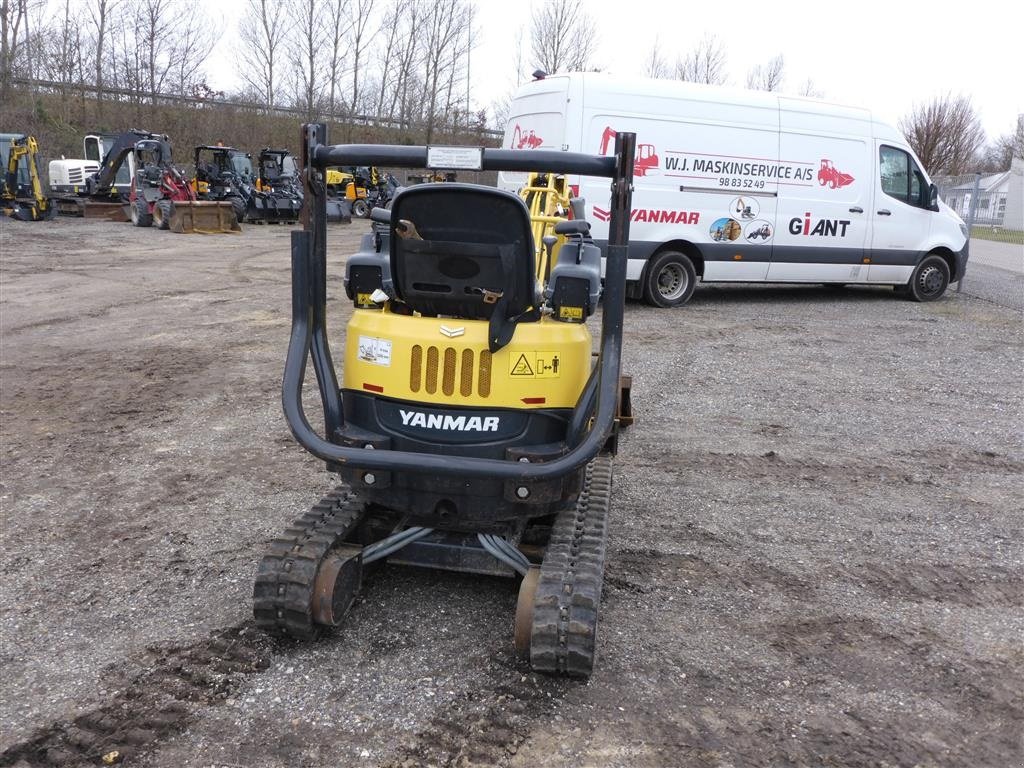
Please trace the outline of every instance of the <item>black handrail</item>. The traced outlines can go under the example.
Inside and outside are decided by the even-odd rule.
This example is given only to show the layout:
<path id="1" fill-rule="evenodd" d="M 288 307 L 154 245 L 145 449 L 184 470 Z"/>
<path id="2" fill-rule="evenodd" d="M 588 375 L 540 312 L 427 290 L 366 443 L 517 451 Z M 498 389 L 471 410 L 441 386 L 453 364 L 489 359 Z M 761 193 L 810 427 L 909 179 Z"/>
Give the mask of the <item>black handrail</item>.
<path id="1" fill-rule="evenodd" d="M 635 134 L 617 133 L 614 157 L 544 151 L 483 149 L 483 170 L 540 171 L 611 177 L 611 213 L 603 301 L 602 330 L 593 424 L 585 438 L 558 459 L 537 464 L 471 457 L 453 457 L 404 451 L 376 450 L 342 446 L 320 436 L 311 426 L 303 409 L 302 396 L 307 360 L 312 356 L 324 410 L 326 434 L 333 437 L 344 426 L 337 379 L 331 358 L 326 327 L 326 201 L 322 170 L 333 165 L 382 165 L 419 168 L 426 166 L 427 148 L 368 145 L 326 145 L 326 127 L 312 123 L 303 127 L 303 162 L 307 204 L 303 216 L 304 230 L 292 234 L 292 330 L 285 367 L 282 395 L 285 417 L 294 436 L 304 448 L 322 460 L 363 470 L 427 473 L 524 481 L 543 481 L 563 476 L 587 463 L 602 449 L 612 428 L 618 401 Z M 576 408 L 590 410 L 594 398 L 583 393 Z"/>

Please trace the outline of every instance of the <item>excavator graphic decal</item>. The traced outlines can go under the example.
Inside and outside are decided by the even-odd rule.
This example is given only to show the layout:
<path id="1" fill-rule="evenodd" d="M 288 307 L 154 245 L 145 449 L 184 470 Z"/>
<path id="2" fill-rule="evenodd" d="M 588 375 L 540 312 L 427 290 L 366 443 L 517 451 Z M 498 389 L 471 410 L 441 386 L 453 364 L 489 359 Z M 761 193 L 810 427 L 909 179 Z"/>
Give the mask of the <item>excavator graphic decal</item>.
<path id="1" fill-rule="evenodd" d="M 659 165 L 659 160 L 654 144 L 642 144 L 638 143 L 634 165 L 634 176 L 655 175 Z M 615 136 L 615 130 L 611 127 L 606 127 L 602 135 L 599 151 L 600 155 L 607 155 Z"/>
<path id="2" fill-rule="evenodd" d="M 855 180 L 852 175 L 838 171 L 829 159 L 822 158 L 820 167 L 817 178 L 820 185 L 823 186 L 828 185 L 830 189 L 840 188 L 849 185 Z"/>
<path id="3" fill-rule="evenodd" d="M 535 134 L 534 130 L 524 131 L 518 123 L 514 126 L 511 149 L 536 149 L 543 145 L 543 139 Z"/>

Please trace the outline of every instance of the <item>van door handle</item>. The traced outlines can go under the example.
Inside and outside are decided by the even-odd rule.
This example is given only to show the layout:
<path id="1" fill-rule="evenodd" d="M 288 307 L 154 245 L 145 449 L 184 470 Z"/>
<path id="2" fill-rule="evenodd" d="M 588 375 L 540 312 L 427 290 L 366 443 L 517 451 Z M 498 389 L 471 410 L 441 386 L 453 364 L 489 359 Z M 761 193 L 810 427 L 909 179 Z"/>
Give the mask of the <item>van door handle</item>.
<path id="1" fill-rule="evenodd" d="M 880 215 L 888 216 L 891 215 L 891 211 L 887 209 L 883 209 L 876 212 Z"/>
<path id="2" fill-rule="evenodd" d="M 850 207 L 849 212 L 854 213 L 863 213 L 863 208 L 859 207 L 860 206 Z"/>

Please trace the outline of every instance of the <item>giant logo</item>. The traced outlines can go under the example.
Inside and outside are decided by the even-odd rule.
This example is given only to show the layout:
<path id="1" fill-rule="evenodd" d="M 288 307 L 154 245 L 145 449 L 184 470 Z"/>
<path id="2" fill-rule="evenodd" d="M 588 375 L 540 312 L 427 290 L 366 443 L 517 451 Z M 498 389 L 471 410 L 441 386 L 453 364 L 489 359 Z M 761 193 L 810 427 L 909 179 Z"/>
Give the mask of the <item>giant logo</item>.
<path id="1" fill-rule="evenodd" d="M 790 219 L 788 229 L 791 235 L 816 236 L 831 236 L 846 237 L 847 229 L 850 224 L 851 220 L 825 219 L 811 219 L 811 213 L 807 212 L 803 218 L 797 217 Z"/>

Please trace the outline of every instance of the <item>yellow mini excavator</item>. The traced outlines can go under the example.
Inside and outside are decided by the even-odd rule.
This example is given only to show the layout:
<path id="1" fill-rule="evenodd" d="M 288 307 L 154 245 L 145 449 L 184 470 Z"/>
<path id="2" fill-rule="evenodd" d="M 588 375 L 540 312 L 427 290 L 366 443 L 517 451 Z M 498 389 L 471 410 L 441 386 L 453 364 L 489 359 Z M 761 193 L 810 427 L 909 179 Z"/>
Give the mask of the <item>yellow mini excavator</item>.
<path id="1" fill-rule="evenodd" d="M 629 220 L 635 135 L 618 134 L 614 156 L 601 157 L 574 153 L 432 146 L 328 145 L 325 125 L 303 126 L 304 228 L 292 233 L 292 327 L 282 387 L 285 417 L 296 440 L 340 478 L 341 484 L 273 540 L 259 565 L 254 588 L 254 619 L 265 630 L 304 640 L 340 623 L 360 589 L 365 566 L 377 561 L 520 578 L 514 645 L 537 671 L 586 677 L 593 670 L 621 396 L 620 370 Z M 354 307 L 344 335 L 342 380 L 335 371 L 327 327 L 326 169 L 352 165 L 454 171 L 537 171 L 605 177 L 611 179 L 610 229 L 602 287 L 602 254 L 585 220 L 551 216 L 550 229 L 564 240 L 550 264 L 540 264 L 529 208 L 516 194 L 466 183 L 427 183 L 399 190 L 389 207 L 372 210 L 372 230 L 345 264 L 345 292 Z M 318 433 L 305 413 L 302 391 L 311 359 L 323 409 L 324 433 Z M 596 356 L 587 322 L 601 300 L 601 336 Z"/>
<path id="2" fill-rule="evenodd" d="M 0 187 L 0 210 L 13 218 L 26 221 L 35 221 L 52 219 L 56 212 L 54 205 L 44 193 L 38 167 L 38 146 L 35 137 L 18 134 L 0 134 L 0 152 L 5 170 Z"/>

